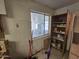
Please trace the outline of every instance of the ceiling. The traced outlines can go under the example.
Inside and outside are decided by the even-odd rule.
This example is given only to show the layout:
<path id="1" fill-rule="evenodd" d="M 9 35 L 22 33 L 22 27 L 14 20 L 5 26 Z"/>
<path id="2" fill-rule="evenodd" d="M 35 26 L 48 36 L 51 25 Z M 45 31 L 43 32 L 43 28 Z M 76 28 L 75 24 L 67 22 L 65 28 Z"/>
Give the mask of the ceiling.
<path id="1" fill-rule="evenodd" d="M 51 8 L 56 9 L 61 8 L 66 6 L 71 5 L 75 3 L 79 2 L 79 0 L 33 0 L 35 1 L 42 4 L 46 5 Z"/>

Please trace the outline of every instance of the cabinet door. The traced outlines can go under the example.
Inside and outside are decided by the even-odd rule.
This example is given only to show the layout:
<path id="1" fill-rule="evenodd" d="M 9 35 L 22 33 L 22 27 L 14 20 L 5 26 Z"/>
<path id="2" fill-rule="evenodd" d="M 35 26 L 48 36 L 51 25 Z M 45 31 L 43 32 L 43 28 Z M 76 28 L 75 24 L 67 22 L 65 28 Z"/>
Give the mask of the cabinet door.
<path id="1" fill-rule="evenodd" d="M 0 14 L 6 14 L 5 5 L 4 0 L 0 0 Z"/>

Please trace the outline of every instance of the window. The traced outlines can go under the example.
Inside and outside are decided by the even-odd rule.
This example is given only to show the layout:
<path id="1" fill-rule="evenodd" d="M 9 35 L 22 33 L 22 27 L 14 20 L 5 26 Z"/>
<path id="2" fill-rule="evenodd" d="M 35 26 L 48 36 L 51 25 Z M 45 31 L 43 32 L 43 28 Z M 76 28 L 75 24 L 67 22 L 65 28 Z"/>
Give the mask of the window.
<path id="1" fill-rule="evenodd" d="M 31 28 L 32 32 L 32 36 L 33 38 L 38 37 L 43 35 L 48 34 L 48 26 L 49 20 L 49 16 L 44 14 L 39 13 L 31 12 L 31 26 L 32 30 Z"/>

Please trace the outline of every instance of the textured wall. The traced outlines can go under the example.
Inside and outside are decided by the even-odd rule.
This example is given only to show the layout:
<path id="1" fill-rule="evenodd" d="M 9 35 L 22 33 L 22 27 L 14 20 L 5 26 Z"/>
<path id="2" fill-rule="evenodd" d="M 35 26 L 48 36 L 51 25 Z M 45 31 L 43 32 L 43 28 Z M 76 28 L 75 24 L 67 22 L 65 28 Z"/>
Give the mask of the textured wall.
<path id="1" fill-rule="evenodd" d="M 6 12 L 5 5 L 4 3 L 4 0 L 0 0 L 0 14 L 4 14 L 5 16 Z"/>
<path id="2" fill-rule="evenodd" d="M 30 14 L 31 10 L 34 10 L 47 13 L 51 15 L 53 14 L 53 10 L 43 5 L 39 4 L 38 3 L 27 0 L 5 0 L 6 9 L 7 11 L 7 15 L 2 17 L 3 18 L 3 22 L 4 26 L 3 24 L 5 33 L 5 38 L 9 40 L 10 42 L 10 51 L 11 57 L 12 55 L 14 59 L 15 58 L 19 57 L 19 58 L 27 56 L 29 51 L 28 44 L 28 40 L 31 39 L 31 18 Z M 42 41 L 43 38 L 42 38 L 38 40 L 36 40 L 34 41 L 34 45 L 39 45 L 34 47 L 42 48 L 43 46 L 43 41 L 42 43 L 43 39 Z"/>

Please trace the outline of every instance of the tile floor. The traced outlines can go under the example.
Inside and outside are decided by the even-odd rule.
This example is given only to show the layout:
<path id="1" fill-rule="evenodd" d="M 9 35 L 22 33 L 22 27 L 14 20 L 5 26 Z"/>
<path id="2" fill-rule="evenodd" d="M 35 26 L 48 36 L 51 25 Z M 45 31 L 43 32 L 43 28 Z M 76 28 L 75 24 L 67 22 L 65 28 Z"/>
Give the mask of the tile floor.
<path id="1" fill-rule="evenodd" d="M 52 49 L 50 57 L 50 59 L 68 59 L 67 55 L 66 53 L 64 57 L 63 57 L 61 52 L 56 49 Z M 38 58 L 39 59 L 48 59 L 45 57 L 47 57 L 45 53 L 45 51 L 42 51 L 36 55 Z"/>

